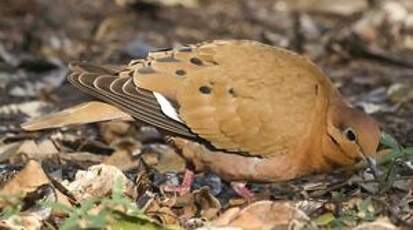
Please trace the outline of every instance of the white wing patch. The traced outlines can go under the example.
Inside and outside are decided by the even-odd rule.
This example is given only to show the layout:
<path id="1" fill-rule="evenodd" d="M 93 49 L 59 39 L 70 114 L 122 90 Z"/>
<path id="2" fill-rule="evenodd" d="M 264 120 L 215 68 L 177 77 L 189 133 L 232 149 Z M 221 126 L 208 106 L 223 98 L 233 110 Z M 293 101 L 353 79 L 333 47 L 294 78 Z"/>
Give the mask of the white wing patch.
<path id="1" fill-rule="evenodd" d="M 153 92 L 154 95 L 158 102 L 161 107 L 162 112 L 167 116 L 172 119 L 179 122 L 183 123 L 183 122 L 179 117 L 176 110 L 172 105 L 162 94 L 155 92 Z"/>

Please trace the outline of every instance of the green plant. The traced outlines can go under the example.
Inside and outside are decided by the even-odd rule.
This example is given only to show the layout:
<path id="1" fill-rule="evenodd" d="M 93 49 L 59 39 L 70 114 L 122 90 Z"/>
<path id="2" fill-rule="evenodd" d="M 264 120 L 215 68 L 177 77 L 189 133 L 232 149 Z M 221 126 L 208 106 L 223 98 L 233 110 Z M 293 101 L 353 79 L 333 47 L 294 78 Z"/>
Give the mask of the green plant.
<path id="1" fill-rule="evenodd" d="M 339 212 L 337 215 L 329 212 L 322 215 L 316 218 L 314 222 L 320 226 L 326 227 L 328 229 L 332 229 L 337 230 L 346 229 L 350 226 L 354 226 L 358 224 L 356 223 L 367 221 L 372 221 L 376 219 L 377 215 L 374 211 L 371 197 L 369 197 L 357 204 L 354 208 Z"/>
<path id="2" fill-rule="evenodd" d="M 110 229 L 122 229 L 126 230 L 131 229 L 146 229 L 150 230 L 155 229 L 165 229 L 165 228 L 147 216 L 137 207 L 133 201 L 124 195 L 125 188 L 123 180 L 118 179 L 115 183 L 110 197 L 104 198 L 91 198 L 84 201 L 77 207 L 71 207 L 58 203 L 47 203 L 48 206 L 65 213 L 68 215 L 59 227 L 61 229 L 101 229 L 110 226 Z"/>
<path id="3" fill-rule="evenodd" d="M 383 193 L 389 190 L 392 186 L 394 182 L 397 178 L 397 174 L 398 170 L 397 164 L 400 160 L 405 161 L 412 161 L 413 155 L 413 147 L 402 147 L 393 137 L 388 134 L 383 132 L 381 136 L 381 141 L 380 139 L 381 144 L 389 148 L 390 149 L 390 153 L 384 157 L 381 161 L 381 165 L 383 165 L 385 170 L 383 175 L 379 179 L 380 189 L 380 193 Z"/>
<path id="4" fill-rule="evenodd" d="M 0 204 L 1 202 L 3 208 L 2 209 L 0 213 L 0 219 L 5 220 L 3 219 L 7 219 L 10 217 L 19 213 L 20 213 L 21 210 L 23 206 L 23 204 L 21 196 L 17 195 L 0 195 Z"/>

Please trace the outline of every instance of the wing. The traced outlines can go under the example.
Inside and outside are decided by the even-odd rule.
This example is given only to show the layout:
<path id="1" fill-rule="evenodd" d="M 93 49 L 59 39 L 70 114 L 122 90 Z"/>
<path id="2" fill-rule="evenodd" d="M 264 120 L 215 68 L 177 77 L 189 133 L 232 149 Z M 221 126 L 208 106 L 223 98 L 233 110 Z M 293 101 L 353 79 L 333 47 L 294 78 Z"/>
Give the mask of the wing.
<path id="1" fill-rule="evenodd" d="M 237 41 L 216 41 L 156 52 L 151 52 L 146 59 L 134 60 L 119 71 L 98 70 L 84 71 L 92 68 L 77 65 L 69 78 L 73 84 L 89 93 L 117 106 L 137 119 L 166 130 L 187 137 L 200 137 L 212 144 L 215 148 L 264 157 L 277 154 L 285 154 L 302 144 L 305 137 L 311 134 L 312 124 L 323 118 L 314 116 L 323 112 L 327 104 L 324 98 L 330 83 L 316 67 L 304 58 L 288 51 L 249 41 Z"/>
<path id="2" fill-rule="evenodd" d="M 102 100 L 114 105 L 129 114 L 136 119 L 164 130 L 188 138 L 195 138 L 196 136 L 182 123 L 172 119 L 163 113 L 161 106 L 156 97 L 154 92 L 149 91 L 135 86 L 131 77 L 124 76 L 114 69 L 109 70 L 105 68 L 88 64 L 72 64 L 70 67 L 72 72 L 67 79 L 75 86 L 89 94 L 93 95 Z"/>

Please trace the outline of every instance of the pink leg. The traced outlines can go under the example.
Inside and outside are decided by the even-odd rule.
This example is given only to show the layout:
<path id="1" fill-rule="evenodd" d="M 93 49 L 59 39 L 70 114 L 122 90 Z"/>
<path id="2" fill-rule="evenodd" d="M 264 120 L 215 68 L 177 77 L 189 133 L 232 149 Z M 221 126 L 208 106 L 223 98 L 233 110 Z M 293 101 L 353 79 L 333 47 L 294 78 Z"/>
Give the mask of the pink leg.
<path id="1" fill-rule="evenodd" d="M 177 186 L 169 185 L 165 185 L 162 187 L 164 191 L 169 192 L 176 192 L 181 196 L 189 192 L 194 178 L 194 172 L 190 170 L 186 169 L 184 173 L 183 179 L 181 185 Z"/>
<path id="2" fill-rule="evenodd" d="M 240 196 L 244 198 L 249 202 L 253 200 L 254 196 L 254 194 L 247 188 L 246 187 L 246 183 L 240 182 L 231 182 L 231 186 L 236 193 Z"/>

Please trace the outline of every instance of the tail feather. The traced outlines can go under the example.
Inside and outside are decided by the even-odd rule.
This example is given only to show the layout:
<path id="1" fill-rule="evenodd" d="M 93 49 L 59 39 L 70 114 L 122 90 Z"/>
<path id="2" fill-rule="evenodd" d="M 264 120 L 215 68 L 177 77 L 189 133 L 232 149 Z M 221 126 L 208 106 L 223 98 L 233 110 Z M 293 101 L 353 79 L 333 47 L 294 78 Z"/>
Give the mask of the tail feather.
<path id="1" fill-rule="evenodd" d="M 79 125 L 91 123 L 104 121 L 121 119 L 122 120 L 131 120 L 132 117 L 113 106 L 106 103 L 95 101 L 89 101 L 66 109 L 61 111 L 44 116 L 32 119 L 22 124 L 21 127 L 25 130 L 29 131 L 33 131 L 56 128 L 59 128 L 72 125 Z"/>

